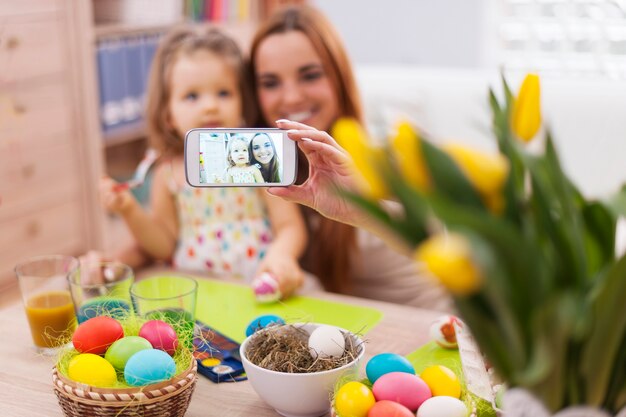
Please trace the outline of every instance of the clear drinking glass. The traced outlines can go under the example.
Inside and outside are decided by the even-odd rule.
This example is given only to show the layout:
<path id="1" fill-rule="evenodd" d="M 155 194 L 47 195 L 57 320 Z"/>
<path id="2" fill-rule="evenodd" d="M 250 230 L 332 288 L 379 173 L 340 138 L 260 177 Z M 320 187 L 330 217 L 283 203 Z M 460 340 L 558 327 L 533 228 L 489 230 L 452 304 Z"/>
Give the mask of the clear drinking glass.
<path id="1" fill-rule="evenodd" d="M 72 333 L 76 325 L 76 320 L 72 300 L 68 286 L 68 276 L 79 267 L 79 262 L 75 257 L 58 255 L 46 255 L 29 259 L 17 265 L 15 271 L 19 285 L 34 344 L 38 352 L 45 354 L 54 354 L 58 348 L 66 344 L 71 338 Z"/>
<path id="2" fill-rule="evenodd" d="M 137 314 L 149 320 L 156 319 L 164 321 L 172 325 L 183 338 L 186 345 L 191 346 L 193 339 L 198 284 L 195 279 L 182 275 L 164 275 L 151 277 L 135 282 L 131 288 L 131 297 L 134 309 Z"/>
<path id="3" fill-rule="evenodd" d="M 81 262 L 80 267 L 71 272 L 68 277 L 72 298 L 75 308 L 76 315 L 79 324 L 95 316 L 106 315 L 120 320 L 132 312 L 130 293 L 130 289 L 134 279 L 133 271 L 129 266 L 120 262 L 110 261 Z"/>

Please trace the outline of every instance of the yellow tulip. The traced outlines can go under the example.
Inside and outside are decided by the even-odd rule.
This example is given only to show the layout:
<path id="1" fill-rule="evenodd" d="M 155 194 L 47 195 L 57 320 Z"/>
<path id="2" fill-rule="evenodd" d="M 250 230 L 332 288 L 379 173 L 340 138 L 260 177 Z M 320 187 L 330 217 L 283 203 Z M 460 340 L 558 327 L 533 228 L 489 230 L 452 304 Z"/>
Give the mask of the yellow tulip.
<path id="1" fill-rule="evenodd" d="M 456 144 L 450 144 L 442 147 L 445 152 L 454 160 L 461 170 L 480 194 L 484 196 L 490 196 L 500 193 L 508 176 L 509 170 L 509 164 L 507 159 L 499 153 L 485 153 Z"/>
<path id="2" fill-rule="evenodd" d="M 391 143 L 392 148 L 395 158 L 399 165 L 399 168 L 405 180 L 411 185 L 419 190 L 428 190 L 430 187 L 430 180 L 426 166 L 424 162 L 420 144 L 420 139 L 418 135 L 407 122 L 401 122 L 397 128 L 397 133 Z"/>
<path id="3" fill-rule="evenodd" d="M 371 147 L 367 134 L 356 120 L 349 118 L 341 118 L 336 122 L 332 128 L 331 134 L 344 149 L 351 155 L 355 172 L 359 183 L 359 187 L 363 193 L 374 199 L 384 199 L 388 194 L 387 187 L 381 178 L 379 172 L 379 165 L 383 159 L 383 150 Z"/>
<path id="4" fill-rule="evenodd" d="M 483 279 L 479 268 L 473 261 L 471 255 L 471 248 L 469 242 L 461 235 L 451 233 L 447 234 L 434 235 L 423 242 L 417 249 L 414 256 L 417 261 L 423 263 L 428 270 L 453 294 L 457 296 L 467 296 L 475 293 L 481 288 Z"/>
<path id="5" fill-rule="evenodd" d="M 536 135 L 541 126 L 540 93 L 540 82 L 538 74 L 528 74 L 525 78 L 519 91 L 517 98 L 514 100 L 512 113 L 511 126 L 512 131 L 523 141 L 528 142 Z"/>

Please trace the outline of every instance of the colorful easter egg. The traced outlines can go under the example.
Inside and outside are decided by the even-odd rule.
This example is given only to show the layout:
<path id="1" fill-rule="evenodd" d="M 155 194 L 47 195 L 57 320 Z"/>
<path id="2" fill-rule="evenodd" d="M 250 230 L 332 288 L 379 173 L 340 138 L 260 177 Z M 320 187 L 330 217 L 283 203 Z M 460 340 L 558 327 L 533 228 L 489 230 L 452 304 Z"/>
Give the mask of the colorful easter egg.
<path id="1" fill-rule="evenodd" d="M 383 353 L 376 355 L 369 360 L 366 366 L 366 373 L 369 380 L 373 385 L 382 375 L 392 372 L 403 372 L 411 374 L 415 374 L 415 370 L 412 364 L 403 356 L 393 353 Z"/>
<path id="2" fill-rule="evenodd" d="M 337 392 L 335 396 L 335 408 L 339 416 L 366 417 L 368 412 L 374 405 L 376 401 L 372 392 L 368 387 L 361 383 L 356 381 L 351 381 L 342 386 Z"/>
<path id="3" fill-rule="evenodd" d="M 335 327 L 323 325 L 318 327 L 310 334 L 308 344 L 310 354 L 316 360 L 318 356 L 324 358 L 335 357 L 339 358 L 343 355 L 345 348 L 345 339 L 343 333 Z"/>
<path id="4" fill-rule="evenodd" d="M 77 355 L 71 359 L 68 365 L 68 376 L 71 380 L 93 386 L 98 387 L 109 387 L 114 386 L 117 382 L 117 378 L 115 370 L 111 364 L 103 358 L 95 354 L 86 353 Z"/>
<path id="5" fill-rule="evenodd" d="M 427 368 L 421 373 L 420 377 L 429 387 L 433 396 L 448 396 L 456 398 L 460 398 L 461 392 L 461 384 L 457 375 L 447 367 L 439 365 L 435 365 Z"/>
<path id="6" fill-rule="evenodd" d="M 468 417 L 468 410 L 465 404 L 458 399 L 445 396 L 437 396 L 426 400 L 419 408 L 417 412 L 417 417 Z"/>
<path id="7" fill-rule="evenodd" d="M 133 386 L 143 386 L 170 379 L 176 374 L 176 365 L 171 356 L 162 350 L 154 349 L 142 350 L 134 354 L 127 362 L 124 371 L 124 376 L 127 383 Z"/>
<path id="8" fill-rule="evenodd" d="M 150 320 L 143 324 L 139 332 L 139 336 L 147 340 L 153 348 L 164 351 L 171 355 L 174 354 L 178 345 L 178 340 L 176 332 L 170 324 L 160 320 Z"/>
<path id="9" fill-rule="evenodd" d="M 407 408 L 399 403 L 387 400 L 383 400 L 375 403 L 375 405 L 368 411 L 367 417 L 415 417 L 415 414 Z"/>
<path id="10" fill-rule="evenodd" d="M 142 337 L 136 336 L 128 336 L 118 340 L 112 344 L 106 352 L 105 359 L 111 363 L 116 370 L 123 371 L 129 358 L 140 350 L 150 349 L 154 348 L 149 341 Z"/>
<path id="11" fill-rule="evenodd" d="M 257 301 L 261 303 L 269 303 L 277 301 L 281 298 L 282 294 L 279 288 L 278 280 L 270 273 L 265 272 L 256 277 L 252 282 L 252 287 Z"/>
<path id="12" fill-rule="evenodd" d="M 124 336 L 124 332 L 120 323 L 114 319 L 106 316 L 99 316 L 90 319 L 79 325 L 73 335 L 72 341 L 75 349 L 82 353 L 104 354 L 110 345 Z"/>
<path id="13" fill-rule="evenodd" d="M 250 322 L 246 329 L 246 336 L 248 337 L 252 335 L 256 331 L 266 327 L 271 324 L 277 324 L 284 325 L 285 321 L 280 317 L 272 314 L 263 315 L 256 318 Z"/>
<path id="14" fill-rule="evenodd" d="M 462 321 L 454 315 L 445 315 L 440 317 L 430 325 L 429 332 L 430 338 L 436 342 L 440 346 L 447 349 L 455 349 L 458 347 L 457 342 L 455 325 L 462 325 Z"/>
<path id="15" fill-rule="evenodd" d="M 377 401 L 386 400 L 394 401 L 403 405 L 412 411 L 416 411 L 424 401 L 432 396 L 431 392 L 427 384 L 420 378 L 412 374 L 401 372 L 391 372 L 380 377 L 373 386 L 372 391 Z"/>

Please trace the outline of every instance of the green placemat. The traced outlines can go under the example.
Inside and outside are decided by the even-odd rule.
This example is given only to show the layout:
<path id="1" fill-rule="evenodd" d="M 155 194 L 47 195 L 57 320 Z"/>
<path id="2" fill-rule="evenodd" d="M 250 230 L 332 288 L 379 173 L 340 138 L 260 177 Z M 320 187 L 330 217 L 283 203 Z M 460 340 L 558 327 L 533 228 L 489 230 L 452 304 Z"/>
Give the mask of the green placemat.
<path id="1" fill-rule="evenodd" d="M 364 334 L 371 329 L 379 322 L 383 315 L 380 311 L 372 308 L 321 300 L 309 297 L 301 296 L 291 297 L 287 300 L 269 304 L 261 304 L 256 301 L 252 289 L 248 286 L 216 281 L 198 279 L 199 284 L 196 311 L 196 318 L 228 336 L 236 341 L 241 342 L 245 339 L 245 330 L 248 324 L 256 317 L 266 314 L 274 314 L 280 316 L 288 323 L 305 322 L 314 322 L 334 325 L 359 334 Z"/>
<path id="2" fill-rule="evenodd" d="M 413 365 L 417 375 L 421 374 L 427 367 L 435 365 L 443 365 L 454 371 L 460 378 L 463 378 L 463 373 L 460 355 L 458 349 L 445 349 L 439 346 L 436 342 L 432 341 L 424 345 L 418 349 L 405 356 Z"/>

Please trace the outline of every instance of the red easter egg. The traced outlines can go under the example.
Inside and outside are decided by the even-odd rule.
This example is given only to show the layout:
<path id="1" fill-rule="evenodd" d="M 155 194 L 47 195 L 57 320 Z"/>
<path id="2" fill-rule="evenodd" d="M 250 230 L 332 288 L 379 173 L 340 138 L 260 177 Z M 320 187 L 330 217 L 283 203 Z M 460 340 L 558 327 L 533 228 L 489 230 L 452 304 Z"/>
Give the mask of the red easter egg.
<path id="1" fill-rule="evenodd" d="M 173 355 L 178 345 L 178 340 L 176 332 L 170 324 L 160 320 L 150 320 L 142 325 L 138 335 L 148 340 L 155 349 L 163 350 L 169 354 Z"/>
<path id="2" fill-rule="evenodd" d="M 75 349 L 82 353 L 91 353 L 99 355 L 104 354 L 110 345 L 114 343 L 115 341 L 124 337 L 124 332 L 120 323 L 111 317 L 103 316 L 96 316 L 80 324 L 74 333 L 72 340 Z"/>
<path id="3" fill-rule="evenodd" d="M 383 400 L 375 403 L 375 405 L 368 411 L 367 417 L 414 417 L 414 415 L 409 409 L 402 405 L 396 402 L 387 400 Z"/>

